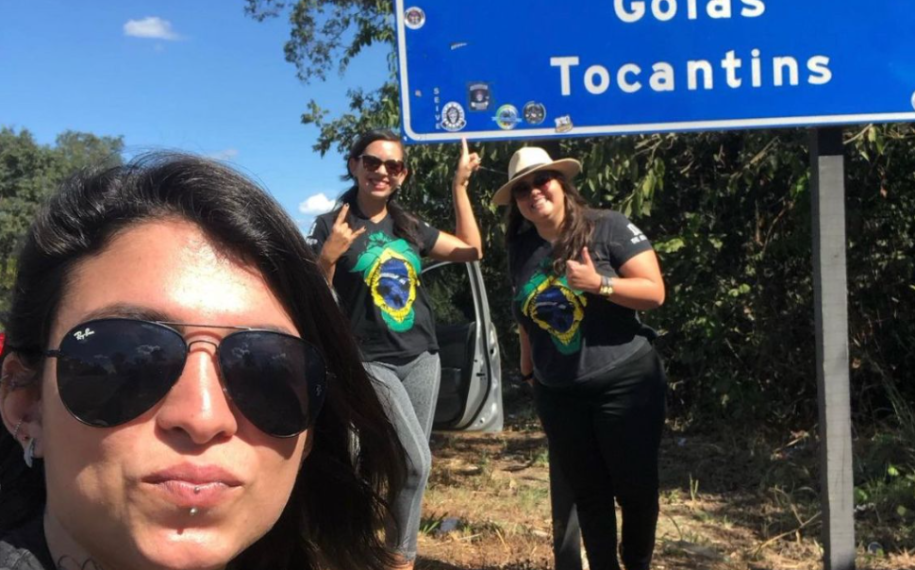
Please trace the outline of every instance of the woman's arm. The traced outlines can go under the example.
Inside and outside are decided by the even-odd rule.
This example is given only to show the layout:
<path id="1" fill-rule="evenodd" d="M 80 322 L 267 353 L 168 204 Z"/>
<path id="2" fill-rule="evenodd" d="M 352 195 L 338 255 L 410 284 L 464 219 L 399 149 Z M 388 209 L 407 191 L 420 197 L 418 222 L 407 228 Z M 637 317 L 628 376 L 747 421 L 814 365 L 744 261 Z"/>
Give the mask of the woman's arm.
<path id="1" fill-rule="evenodd" d="M 460 262 L 475 261 L 482 258 L 482 241 L 480 231 L 474 215 L 468 193 L 469 182 L 472 175 L 480 166 L 481 159 L 477 153 L 469 153 L 466 139 L 462 139 L 462 153 L 454 177 L 452 185 L 452 192 L 455 215 L 455 234 L 441 232 L 430 252 L 430 256 L 435 259 Z"/>
<path id="2" fill-rule="evenodd" d="M 529 338 L 524 328 L 520 324 L 518 324 L 520 352 L 519 367 L 522 377 L 525 377 L 533 373 L 533 363 Z"/>

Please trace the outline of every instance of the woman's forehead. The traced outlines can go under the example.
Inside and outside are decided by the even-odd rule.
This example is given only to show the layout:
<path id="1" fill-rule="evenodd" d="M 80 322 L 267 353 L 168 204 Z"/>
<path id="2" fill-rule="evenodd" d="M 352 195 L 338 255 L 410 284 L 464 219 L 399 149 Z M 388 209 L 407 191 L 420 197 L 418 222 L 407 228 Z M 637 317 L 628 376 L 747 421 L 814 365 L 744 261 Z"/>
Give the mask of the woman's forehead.
<path id="1" fill-rule="evenodd" d="M 374 141 L 366 147 L 365 152 L 367 154 L 371 154 L 380 158 L 392 158 L 399 159 L 403 157 L 403 150 L 399 142 L 384 140 L 377 140 L 379 141 Z"/>
<path id="2" fill-rule="evenodd" d="M 190 222 L 169 220 L 140 224 L 120 233 L 98 254 L 81 261 L 74 269 L 66 286 L 57 319 L 61 328 L 74 325 L 87 315 L 107 306 L 126 305 L 142 306 L 179 321 L 246 325 L 257 322 L 295 330 L 290 317 L 258 269 L 225 252 L 225 248 L 209 239 L 199 227 Z"/>

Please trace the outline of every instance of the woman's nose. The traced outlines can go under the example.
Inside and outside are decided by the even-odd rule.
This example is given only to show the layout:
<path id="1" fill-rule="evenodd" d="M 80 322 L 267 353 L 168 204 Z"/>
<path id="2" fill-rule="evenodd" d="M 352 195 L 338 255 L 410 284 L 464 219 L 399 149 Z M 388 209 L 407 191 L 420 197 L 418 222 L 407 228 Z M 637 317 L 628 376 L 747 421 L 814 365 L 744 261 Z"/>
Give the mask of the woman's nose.
<path id="1" fill-rule="evenodd" d="M 184 369 L 181 376 L 169 392 L 157 412 L 157 421 L 162 428 L 173 433 L 185 433 L 197 446 L 234 435 L 238 429 L 238 422 L 234 411 L 224 390 L 218 374 L 216 348 L 212 343 L 197 342 L 190 345 Z"/>

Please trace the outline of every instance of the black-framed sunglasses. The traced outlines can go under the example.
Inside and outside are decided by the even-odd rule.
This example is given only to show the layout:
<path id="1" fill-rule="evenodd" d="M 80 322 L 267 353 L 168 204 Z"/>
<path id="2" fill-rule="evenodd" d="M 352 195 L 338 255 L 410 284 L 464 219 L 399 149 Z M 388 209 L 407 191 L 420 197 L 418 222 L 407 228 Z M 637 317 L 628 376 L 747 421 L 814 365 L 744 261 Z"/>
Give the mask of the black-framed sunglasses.
<path id="1" fill-rule="evenodd" d="M 543 186 L 552 180 L 557 179 L 561 174 L 557 172 L 548 170 L 536 173 L 533 177 L 518 182 L 512 186 L 511 193 L 512 197 L 516 200 L 521 199 L 525 199 L 530 196 L 534 187 L 538 188 Z"/>
<path id="2" fill-rule="evenodd" d="M 405 168 L 405 164 L 403 160 L 394 160 L 392 159 L 384 160 L 369 154 L 362 154 L 359 158 L 361 161 L 363 168 L 371 172 L 376 172 L 383 164 L 388 175 L 393 176 L 398 176 L 404 172 Z"/>
<path id="3" fill-rule="evenodd" d="M 258 429 L 274 437 L 292 437 L 306 430 L 315 421 L 324 401 L 327 374 L 323 357 L 313 345 L 298 337 L 274 331 L 243 327 L 203 325 L 121 318 L 102 318 L 81 323 L 65 334 L 58 349 L 44 351 L 45 356 L 57 358 L 57 379 L 60 398 L 71 415 L 82 423 L 97 427 L 113 427 L 137 418 L 161 401 L 182 375 L 189 350 L 190 343 L 173 327 L 199 327 L 234 330 L 216 345 L 217 367 L 224 390 L 237 408 Z"/>

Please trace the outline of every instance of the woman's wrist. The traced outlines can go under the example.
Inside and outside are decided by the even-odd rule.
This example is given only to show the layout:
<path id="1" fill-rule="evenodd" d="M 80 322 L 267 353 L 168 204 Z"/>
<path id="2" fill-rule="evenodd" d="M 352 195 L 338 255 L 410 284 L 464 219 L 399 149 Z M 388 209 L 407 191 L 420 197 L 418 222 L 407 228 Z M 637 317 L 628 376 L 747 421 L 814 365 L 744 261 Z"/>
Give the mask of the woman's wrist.
<path id="1" fill-rule="evenodd" d="M 602 275 L 600 277 L 600 283 L 598 291 L 598 295 L 609 298 L 614 294 L 614 277 L 610 276 Z"/>
<path id="2" fill-rule="evenodd" d="M 524 382 L 529 382 L 533 380 L 534 378 L 534 374 L 533 370 L 523 375 L 522 374 L 521 380 Z"/>

